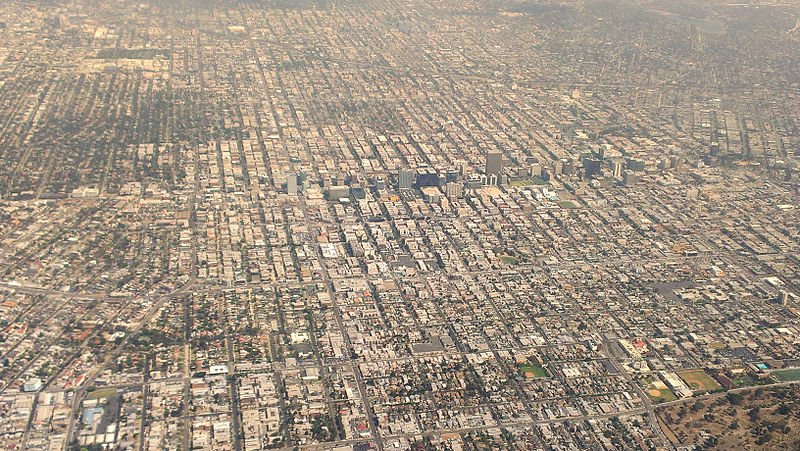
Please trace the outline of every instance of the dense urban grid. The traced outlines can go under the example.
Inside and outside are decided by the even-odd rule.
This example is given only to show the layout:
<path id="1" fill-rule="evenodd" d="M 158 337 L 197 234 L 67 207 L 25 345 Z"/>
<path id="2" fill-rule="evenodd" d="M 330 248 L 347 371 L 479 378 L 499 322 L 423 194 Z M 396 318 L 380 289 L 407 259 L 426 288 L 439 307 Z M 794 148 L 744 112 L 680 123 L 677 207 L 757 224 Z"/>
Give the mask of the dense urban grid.
<path id="1" fill-rule="evenodd" d="M 793 1 L 498 1 L 494 0 L 48 1 L 0 1 L 0 449 L 248 450 L 265 449 L 343 450 L 592 449 L 797 448 L 800 444 L 800 400 L 793 382 L 800 379 L 800 6 Z"/>

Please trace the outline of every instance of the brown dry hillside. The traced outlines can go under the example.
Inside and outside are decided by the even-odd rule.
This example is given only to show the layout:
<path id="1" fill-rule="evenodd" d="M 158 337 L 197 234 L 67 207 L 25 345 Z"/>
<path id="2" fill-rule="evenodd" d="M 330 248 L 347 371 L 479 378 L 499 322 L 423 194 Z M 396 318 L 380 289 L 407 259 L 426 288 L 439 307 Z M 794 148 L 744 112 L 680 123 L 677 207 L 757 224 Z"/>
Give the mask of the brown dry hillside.
<path id="1" fill-rule="evenodd" d="M 797 385 L 755 388 L 749 391 L 723 394 L 709 398 L 672 405 L 662 408 L 657 411 L 660 422 L 675 445 L 693 445 L 708 449 L 772 449 L 777 450 L 800 449 L 800 392 Z"/>

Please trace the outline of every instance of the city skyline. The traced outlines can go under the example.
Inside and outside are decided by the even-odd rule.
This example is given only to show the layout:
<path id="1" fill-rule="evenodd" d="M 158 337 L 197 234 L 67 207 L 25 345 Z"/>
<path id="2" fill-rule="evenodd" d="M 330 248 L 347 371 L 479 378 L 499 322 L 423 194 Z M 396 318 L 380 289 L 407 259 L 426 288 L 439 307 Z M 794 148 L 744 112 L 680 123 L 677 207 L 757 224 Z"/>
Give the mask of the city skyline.
<path id="1" fill-rule="evenodd" d="M 800 7 L 793 1 L 748 2 L 627 0 L 523 1 L 405 0 L 167 0 L 161 1 L 31 0 L 0 2 L 0 443 L 1 449 L 74 450 L 583 450 L 796 449 L 800 444 L 800 101 Z"/>

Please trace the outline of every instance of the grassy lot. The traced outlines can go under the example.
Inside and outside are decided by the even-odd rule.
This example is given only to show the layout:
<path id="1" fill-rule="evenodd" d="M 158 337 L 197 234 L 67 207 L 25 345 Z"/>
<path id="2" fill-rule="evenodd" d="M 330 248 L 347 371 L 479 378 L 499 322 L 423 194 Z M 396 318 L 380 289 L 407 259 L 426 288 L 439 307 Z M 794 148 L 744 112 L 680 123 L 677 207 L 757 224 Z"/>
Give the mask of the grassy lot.
<path id="1" fill-rule="evenodd" d="M 572 209 L 577 208 L 575 204 L 573 202 L 569 201 L 561 201 L 557 203 L 561 208 L 568 209 Z"/>
<path id="2" fill-rule="evenodd" d="M 668 386 L 651 373 L 649 374 L 642 375 L 638 381 L 650 400 L 655 403 L 659 403 L 671 401 L 677 399 L 676 395 L 668 388 Z"/>
<path id="3" fill-rule="evenodd" d="M 545 181 L 538 177 L 533 177 L 535 178 L 519 180 L 511 181 L 509 185 L 518 187 L 521 186 L 530 186 L 534 185 L 538 186 L 547 185 L 549 182 Z"/>
<path id="4" fill-rule="evenodd" d="M 709 346 L 714 349 L 716 350 L 720 350 L 726 348 L 725 344 L 719 341 L 715 341 L 710 343 L 709 342 Z"/>
<path id="5" fill-rule="evenodd" d="M 800 380 L 800 368 L 796 368 L 792 369 L 782 370 L 772 372 L 772 375 L 776 377 L 779 381 L 783 382 L 794 381 Z"/>
<path id="6" fill-rule="evenodd" d="M 756 385 L 754 379 L 748 375 L 741 375 L 743 376 L 736 377 L 732 379 L 732 381 L 736 387 L 746 387 Z"/>
<path id="7" fill-rule="evenodd" d="M 499 257 L 502 262 L 506 264 L 515 264 L 517 263 L 517 259 L 515 257 L 507 255 L 502 255 Z"/>
<path id="8" fill-rule="evenodd" d="M 682 371 L 677 373 L 692 390 L 697 390 L 711 392 L 722 390 L 721 385 L 712 379 L 705 371 L 699 369 L 697 370 L 692 370 Z"/>
<path id="9" fill-rule="evenodd" d="M 535 378 L 547 377 L 547 372 L 541 366 L 528 363 L 518 365 L 520 371 L 524 374 L 529 373 L 533 374 Z"/>
<path id="10" fill-rule="evenodd" d="M 736 387 L 741 387 L 760 386 L 769 384 L 773 382 L 772 380 L 768 379 L 761 379 L 755 378 L 747 374 L 742 375 L 731 379 Z"/>
<path id="11" fill-rule="evenodd" d="M 111 388 L 107 389 L 98 389 L 91 392 L 86 395 L 86 399 L 94 399 L 107 398 L 113 396 L 117 393 L 115 389 Z"/>
<path id="12" fill-rule="evenodd" d="M 652 402 L 657 403 L 667 402 L 672 401 L 677 399 L 674 393 L 670 389 L 666 388 L 648 388 L 645 392 Z"/>

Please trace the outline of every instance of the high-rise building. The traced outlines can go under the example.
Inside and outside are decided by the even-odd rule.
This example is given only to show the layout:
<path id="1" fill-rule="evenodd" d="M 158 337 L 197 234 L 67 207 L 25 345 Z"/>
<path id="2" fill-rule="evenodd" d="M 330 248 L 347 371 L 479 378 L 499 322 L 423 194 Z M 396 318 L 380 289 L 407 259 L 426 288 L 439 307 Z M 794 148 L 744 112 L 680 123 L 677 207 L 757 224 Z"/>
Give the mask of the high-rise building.
<path id="1" fill-rule="evenodd" d="M 335 185 L 328 188 L 328 199 L 336 200 L 349 197 L 350 191 L 350 187 L 345 185 Z"/>
<path id="2" fill-rule="evenodd" d="M 485 180 L 485 175 L 481 175 L 475 173 L 468 175 L 467 184 L 467 188 L 472 189 L 478 189 L 483 184 L 483 180 Z"/>
<path id="3" fill-rule="evenodd" d="M 295 174 L 289 174 L 287 177 L 287 195 L 296 195 L 298 191 L 298 176 Z"/>
<path id="4" fill-rule="evenodd" d="M 417 171 L 416 178 L 416 182 L 418 186 L 440 186 L 440 179 L 438 173 L 433 168 L 429 167 L 420 167 Z"/>
<path id="5" fill-rule="evenodd" d="M 449 184 L 449 183 L 453 182 L 458 181 L 460 177 L 460 174 L 456 169 L 450 168 L 445 171 L 444 179 L 445 177 L 445 183 Z"/>
<path id="6" fill-rule="evenodd" d="M 415 171 L 408 169 L 400 170 L 398 178 L 398 187 L 401 189 L 407 189 L 412 187 L 415 182 L 415 175 L 416 177 Z"/>
<path id="7" fill-rule="evenodd" d="M 617 179 L 621 178 L 623 166 L 621 162 L 615 160 L 612 164 L 612 176 Z"/>
<path id="8" fill-rule="evenodd" d="M 486 165 L 485 172 L 487 176 L 494 175 L 498 178 L 502 172 L 503 160 L 503 156 L 502 152 L 496 151 L 492 151 L 487 154 L 486 161 Z"/>
<path id="9" fill-rule="evenodd" d="M 622 178 L 623 180 L 623 184 L 627 186 L 633 185 L 633 184 L 637 183 L 638 179 L 637 175 L 629 171 L 625 171 Z"/>
<path id="10" fill-rule="evenodd" d="M 638 160 L 636 159 L 630 158 L 626 160 L 626 168 L 631 170 L 634 171 L 642 171 L 645 169 L 645 165 L 644 161 Z"/>
<path id="11" fill-rule="evenodd" d="M 597 174 L 601 173 L 602 164 L 602 160 L 592 159 L 587 158 L 583 160 L 583 166 L 585 173 L 586 177 L 591 177 Z"/>
<path id="12" fill-rule="evenodd" d="M 42 386 L 42 380 L 39 378 L 35 378 L 31 377 L 23 385 L 23 392 L 34 392 L 39 390 Z"/>
<path id="13" fill-rule="evenodd" d="M 431 203 L 436 204 L 440 203 L 443 196 L 440 188 L 433 186 L 425 186 L 421 188 L 423 199 L 427 202 Z"/>
<path id="14" fill-rule="evenodd" d="M 463 188 L 463 184 L 460 182 L 451 182 L 446 185 L 446 194 L 448 198 L 452 199 L 456 199 L 462 197 Z"/>
<path id="15" fill-rule="evenodd" d="M 359 185 L 351 185 L 349 190 L 349 194 L 355 199 L 357 200 L 361 200 L 366 198 L 366 193 L 365 188 Z"/>

